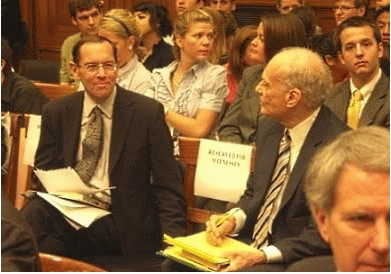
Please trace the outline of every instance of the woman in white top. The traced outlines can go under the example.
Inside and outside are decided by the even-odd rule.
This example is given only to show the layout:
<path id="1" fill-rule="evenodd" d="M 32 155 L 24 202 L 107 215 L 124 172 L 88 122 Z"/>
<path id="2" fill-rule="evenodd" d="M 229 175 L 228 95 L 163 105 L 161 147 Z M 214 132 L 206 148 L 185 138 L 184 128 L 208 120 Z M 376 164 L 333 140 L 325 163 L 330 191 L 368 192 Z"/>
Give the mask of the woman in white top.
<path id="1" fill-rule="evenodd" d="M 213 48 L 213 44 L 215 33 L 213 26 L 213 21 L 209 13 L 199 9 L 187 11 L 183 14 L 178 19 L 174 27 L 174 32 L 175 52 L 178 59 L 166 67 L 153 70 L 152 81 L 153 87 L 151 91 L 151 96 L 162 103 L 165 108 L 167 124 L 174 130 L 174 135 L 181 135 L 200 138 L 208 136 L 216 124 L 219 113 L 222 109 L 227 90 L 225 69 L 221 66 L 212 64 L 207 61 Z"/>
<path id="2" fill-rule="evenodd" d="M 139 30 L 135 18 L 129 11 L 121 9 L 112 9 L 105 14 L 99 26 L 98 35 L 110 40 L 115 46 L 117 50 L 118 66 L 118 76 L 117 83 L 124 88 L 138 93 L 145 94 L 147 90 L 151 88 L 151 74 L 137 58 L 136 52 L 138 44 Z"/>

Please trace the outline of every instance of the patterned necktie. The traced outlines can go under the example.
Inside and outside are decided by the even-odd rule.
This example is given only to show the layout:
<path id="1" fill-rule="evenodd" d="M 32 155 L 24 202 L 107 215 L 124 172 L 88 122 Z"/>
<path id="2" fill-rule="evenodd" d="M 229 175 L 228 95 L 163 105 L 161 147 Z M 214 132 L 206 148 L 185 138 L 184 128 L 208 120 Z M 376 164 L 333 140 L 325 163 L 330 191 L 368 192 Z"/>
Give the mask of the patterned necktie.
<path id="1" fill-rule="evenodd" d="M 353 100 L 347 111 L 347 125 L 352 128 L 354 129 L 358 127 L 359 120 L 360 118 L 361 102 L 363 99 L 363 97 L 360 91 L 359 90 L 355 90 L 353 94 Z"/>
<path id="2" fill-rule="evenodd" d="M 280 144 L 279 152 L 277 161 L 273 175 L 272 180 L 267 192 L 266 197 L 258 215 L 258 217 L 254 228 L 253 235 L 253 242 L 251 245 L 257 248 L 259 248 L 267 244 L 267 239 L 271 224 L 271 220 L 270 219 L 274 204 L 276 198 L 280 192 L 284 182 L 288 180 L 289 174 L 290 148 L 291 139 L 288 130 L 286 129 L 283 137 Z"/>
<path id="3" fill-rule="evenodd" d="M 95 171 L 96 167 L 101 155 L 103 144 L 103 121 L 102 112 L 97 105 L 92 111 L 92 116 L 90 122 L 88 126 L 86 135 L 82 142 L 82 158 L 75 167 L 75 171 L 77 172 L 84 183 L 88 185 Z"/>

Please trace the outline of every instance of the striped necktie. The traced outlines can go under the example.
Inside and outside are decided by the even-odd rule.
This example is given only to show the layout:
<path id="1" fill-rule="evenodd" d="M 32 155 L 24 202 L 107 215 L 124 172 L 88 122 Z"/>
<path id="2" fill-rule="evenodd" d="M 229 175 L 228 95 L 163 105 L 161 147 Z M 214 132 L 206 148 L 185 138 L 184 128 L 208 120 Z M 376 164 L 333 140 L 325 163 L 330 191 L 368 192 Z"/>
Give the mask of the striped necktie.
<path id="1" fill-rule="evenodd" d="M 94 173 L 99 160 L 102 153 L 103 143 L 103 120 L 102 113 L 99 107 L 95 105 L 95 107 L 92 111 L 92 116 L 87 129 L 86 135 L 82 142 L 82 158 L 77 164 L 74 169 L 78 174 L 84 183 L 88 185 Z"/>
<path id="2" fill-rule="evenodd" d="M 259 248 L 263 246 L 267 245 L 267 240 L 272 220 L 270 219 L 271 215 L 276 198 L 282 189 L 283 183 L 287 181 L 289 176 L 290 147 L 291 140 L 288 129 L 286 129 L 283 137 L 280 143 L 278 158 L 272 178 L 272 180 L 267 192 L 266 197 L 258 215 L 258 217 L 254 227 L 253 235 L 253 239 L 252 246 Z"/>
<path id="3" fill-rule="evenodd" d="M 358 125 L 360 117 L 361 104 L 363 99 L 363 97 L 360 91 L 359 90 L 355 90 L 353 94 L 353 100 L 347 111 L 347 125 L 352 128 L 354 129 L 358 127 Z"/>

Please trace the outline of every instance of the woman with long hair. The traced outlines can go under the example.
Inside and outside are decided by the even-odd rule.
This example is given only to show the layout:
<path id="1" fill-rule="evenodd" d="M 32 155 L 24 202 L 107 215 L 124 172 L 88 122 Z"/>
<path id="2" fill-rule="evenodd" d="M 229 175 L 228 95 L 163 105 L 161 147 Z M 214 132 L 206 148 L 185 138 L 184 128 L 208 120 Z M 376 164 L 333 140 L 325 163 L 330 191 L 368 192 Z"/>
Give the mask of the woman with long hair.
<path id="1" fill-rule="evenodd" d="M 215 33 L 212 16 L 205 11 L 200 9 L 187 11 L 178 18 L 174 28 L 175 51 L 178 59 L 166 67 L 154 70 L 153 77 L 153 82 L 152 97 L 163 103 L 166 113 L 166 121 L 173 131 L 174 136 L 181 135 L 200 138 L 208 136 L 216 123 L 218 115 L 222 108 L 227 91 L 225 69 L 221 66 L 211 64 L 208 59 L 212 51 Z"/>

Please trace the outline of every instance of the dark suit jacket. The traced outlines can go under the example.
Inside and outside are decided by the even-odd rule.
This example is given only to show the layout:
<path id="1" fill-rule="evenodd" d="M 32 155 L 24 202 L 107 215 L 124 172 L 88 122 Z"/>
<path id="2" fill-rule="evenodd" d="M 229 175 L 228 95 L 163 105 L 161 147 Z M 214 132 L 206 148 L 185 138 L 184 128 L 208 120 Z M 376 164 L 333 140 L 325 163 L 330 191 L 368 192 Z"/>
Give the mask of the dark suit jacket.
<path id="1" fill-rule="evenodd" d="M 259 96 L 256 92 L 255 89 L 262 77 L 263 65 L 256 65 L 244 70 L 243 77 L 239 85 L 238 91 L 233 102 L 227 111 L 221 123 L 218 133 L 219 136 L 222 141 L 226 141 L 246 144 L 254 142 L 260 108 L 260 101 Z"/>
<path id="2" fill-rule="evenodd" d="M 390 126 L 390 80 L 383 72 L 382 75 L 371 94 L 362 112 L 359 122 L 359 127 L 371 125 L 377 125 L 389 128 Z M 332 92 L 330 96 L 325 103 L 337 116 L 341 120 L 346 122 L 347 110 L 349 106 L 351 93 L 350 88 L 350 82 L 346 80 L 346 82 L 336 87 Z"/>
<path id="3" fill-rule="evenodd" d="M 162 232 L 175 236 L 184 234 L 186 225 L 185 216 L 185 202 L 183 196 L 182 174 L 180 164 L 173 158 L 173 147 L 172 140 L 164 119 L 163 105 L 154 100 L 123 89 L 117 86 L 117 94 L 114 102 L 112 130 L 109 161 L 109 174 L 111 186 L 117 187 L 112 192 L 112 210 L 116 226 L 119 232 L 124 255 L 132 257 L 149 256 L 162 247 Z M 52 169 L 70 166 L 75 167 L 79 143 L 84 92 L 78 92 L 57 101 L 51 102 L 44 107 L 42 117 L 41 136 L 35 159 L 37 168 L 44 169 Z M 151 183 L 151 174 L 153 178 Z"/>
<path id="4" fill-rule="evenodd" d="M 272 234 L 269 239 L 269 243 L 275 246 L 282 252 L 285 262 L 288 263 L 309 256 L 327 254 L 330 252 L 328 247 L 321 239 L 317 232 L 315 224 L 307 207 L 303 187 L 304 174 L 307 166 L 316 149 L 326 142 L 347 129 L 346 125 L 335 116 L 328 108 L 323 106 L 320 111 L 315 121 L 306 138 L 291 174 L 281 201 L 281 206 L 272 226 Z M 243 209 L 247 216 L 246 222 L 244 228 L 241 232 L 242 236 L 251 237 L 260 208 L 265 198 L 271 179 L 276 164 L 279 146 L 283 133 L 283 128 L 277 121 L 261 115 L 257 132 L 256 146 L 257 148 L 255 172 L 249 177 L 247 188 L 244 194 L 238 202 L 238 206 Z"/>
<path id="5" fill-rule="evenodd" d="M 15 209 L 10 201 L 2 193 L 1 198 L 1 270 L 4 271 L 20 272 L 33 271 L 40 271 L 40 262 L 38 254 L 38 247 L 33 232 L 28 223 L 19 212 Z"/>
<path id="6" fill-rule="evenodd" d="M 297 261 L 288 267 L 287 272 L 336 272 L 332 256 L 314 256 L 316 257 L 312 257 Z"/>

